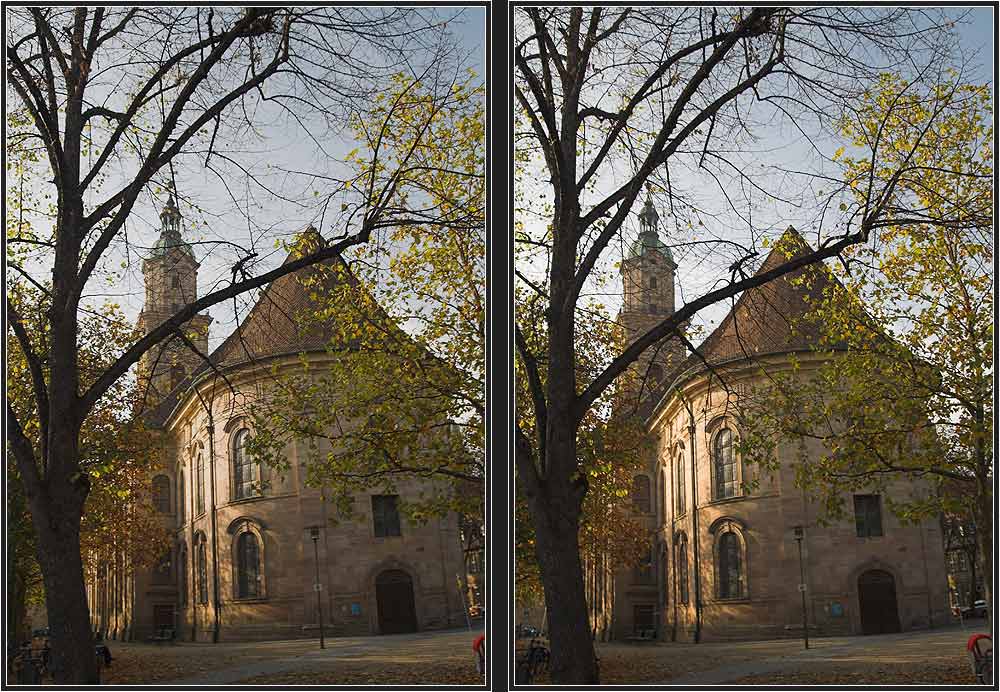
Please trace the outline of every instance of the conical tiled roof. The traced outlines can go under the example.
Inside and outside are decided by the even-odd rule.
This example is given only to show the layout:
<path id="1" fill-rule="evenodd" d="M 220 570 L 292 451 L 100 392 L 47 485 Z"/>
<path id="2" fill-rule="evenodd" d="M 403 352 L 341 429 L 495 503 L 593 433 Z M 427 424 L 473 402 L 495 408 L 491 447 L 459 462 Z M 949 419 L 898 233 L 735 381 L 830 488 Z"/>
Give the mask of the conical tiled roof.
<path id="1" fill-rule="evenodd" d="M 822 298 L 829 285 L 840 285 L 814 264 L 806 266 L 743 292 L 729 313 L 702 343 L 684 362 L 663 380 L 664 386 L 650 397 L 641 408 L 644 415 L 651 414 L 664 393 L 677 384 L 677 378 L 705 367 L 704 363 L 714 364 L 729 361 L 809 349 L 818 344 L 820 336 L 819 325 L 804 319 Z M 754 276 L 771 270 L 793 258 L 807 254 L 813 250 L 795 228 L 788 227 Z"/>
<path id="2" fill-rule="evenodd" d="M 209 356 L 212 365 L 219 368 L 248 363 L 274 356 L 324 350 L 335 332 L 330 324 L 303 321 L 300 316 L 315 307 L 309 293 L 322 293 L 333 290 L 338 286 L 338 275 L 353 283 L 357 281 L 341 258 L 333 258 L 281 277 L 263 288 L 255 304 L 242 322 Z M 212 367 L 204 361 L 193 373 L 179 383 L 171 393 L 144 415 L 148 424 L 162 427 L 192 382 Z M 293 252 L 284 260 L 285 265 L 298 255 Z M 338 268 L 344 271 L 328 271 L 333 268 Z"/>

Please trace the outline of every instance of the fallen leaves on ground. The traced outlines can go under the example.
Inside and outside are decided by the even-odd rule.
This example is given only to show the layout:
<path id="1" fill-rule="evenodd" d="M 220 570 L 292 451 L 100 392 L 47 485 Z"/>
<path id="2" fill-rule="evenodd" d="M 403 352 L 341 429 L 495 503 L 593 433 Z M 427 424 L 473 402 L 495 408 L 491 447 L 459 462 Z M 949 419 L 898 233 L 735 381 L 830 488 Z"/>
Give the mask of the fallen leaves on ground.
<path id="1" fill-rule="evenodd" d="M 243 663 L 262 661 L 261 652 L 243 651 L 208 651 L 192 646 L 153 647 L 130 644 L 117 646 L 110 642 L 113 659 L 111 666 L 101 669 L 101 679 L 103 684 L 119 685 L 140 683 L 144 684 L 177 680 Z"/>
<path id="2" fill-rule="evenodd" d="M 898 664 L 867 664 L 862 670 L 850 669 L 842 664 L 838 665 L 828 666 L 821 670 L 801 670 L 758 674 L 744 677 L 731 681 L 738 684 L 860 684 L 886 685 L 893 684 L 948 684 L 963 685 L 976 684 L 969 662 L 959 657 L 953 661 Z"/>
<path id="3" fill-rule="evenodd" d="M 334 661 L 329 668 L 260 675 L 241 680 L 238 684 L 296 685 L 363 684 L 472 684 L 483 683 L 483 678 L 477 672 L 472 661 L 462 663 L 449 661 L 438 663 L 421 662 L 413 664 L 397 665 L 382 663 L 375 665 L 369 662 L 352 662 Z"/>

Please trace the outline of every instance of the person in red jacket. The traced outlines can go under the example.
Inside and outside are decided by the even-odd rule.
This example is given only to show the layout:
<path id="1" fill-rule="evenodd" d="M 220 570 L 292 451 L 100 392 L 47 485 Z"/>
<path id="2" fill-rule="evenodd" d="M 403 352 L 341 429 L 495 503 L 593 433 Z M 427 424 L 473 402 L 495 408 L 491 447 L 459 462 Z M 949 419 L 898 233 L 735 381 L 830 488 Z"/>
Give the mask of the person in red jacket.
<path id="1" fill-rule="evenodd" d="M 480 635 L 473 641 L 473 649 L 477 656 L 477 669 L 480 675 L 485 673 L 485 660 L 484 656 L 485 642 L 485 635 Z"/>

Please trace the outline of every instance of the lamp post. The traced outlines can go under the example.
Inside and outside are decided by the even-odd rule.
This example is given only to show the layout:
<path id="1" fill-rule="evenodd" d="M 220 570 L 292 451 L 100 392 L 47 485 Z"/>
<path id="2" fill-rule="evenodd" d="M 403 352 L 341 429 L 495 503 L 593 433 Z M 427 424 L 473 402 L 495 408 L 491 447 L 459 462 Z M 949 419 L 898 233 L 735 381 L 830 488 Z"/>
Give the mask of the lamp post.
<path id="1" fill-rule="evenodd" d="M 320 648 L 325 649 L 322 608 L 321 601 L 321 588 L 318 555 L 318 541 L 320 530 L 318 526 L 310 527 L 310 533 L 314 546 L 315 567 L 316 575 L 314 589 L 316 593 L 319 622 L 320 642 Z"/>
<path id="2" fill-rule="evenodd" d="M 801 525 L 793 527 L 795 539 L 798 545 L 798 550 L 800 574 L 800 581 L 798 587 L 801 595 L 804 649 L 809 649 L 807 610 L 806 599 L 806 587 L 802 554 L 802 542 L 804 535 L 804 529 Z"/>

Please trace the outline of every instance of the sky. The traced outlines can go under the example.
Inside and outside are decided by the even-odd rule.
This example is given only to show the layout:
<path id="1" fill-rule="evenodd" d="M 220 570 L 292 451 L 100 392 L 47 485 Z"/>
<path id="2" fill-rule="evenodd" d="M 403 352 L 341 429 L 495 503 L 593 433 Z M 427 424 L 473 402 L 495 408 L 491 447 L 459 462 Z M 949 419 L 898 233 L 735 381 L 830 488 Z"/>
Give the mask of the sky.
<path id="1" fill-rule="evenodd" d="M 199 263 L 199 297 L 229 282 L 236 251 L 217 241 L 232 241 L 246 246 L 250 226 L 268 229 L 266 234 L 254 231 L 254 248 L 259 254 L 251 273 L 255 275 L 277 266 L 285 258 L 285 251 L 274 247 L 274 238 L 289 238 L 312 223 L 328 238 L 335 233 L 330 217 L 320 218 L 315 204 L 308 206 L 283 200 L 263 192 L 246 176 L 229 167 L 221 177 L 189 160 L 175 175 L 184 239 L 192 244 Z M 347 132 L 326 131 L 329 137 L 319 139 L 322 150 L 285 116 L 263 106 L 256 115 L 261 138 L 223 142 L 219 148 L 223 154 L 238 150 L 254 175 L 269 182 L 291 198 L 305 199 L 313 190 L 302 188 L 304 177 L 282 176 L 280 170 L 317 171 L 332 175 L 348 170 L 342 159 L 359 144 Z M 125 226 L 129 247 L 111 246 L 103 263 L 118 275 L 110 282 L 90 281 L 85 292 L 85 302 L 94 305 L 110 301 L 118 303 L 129 320 L 136 320 L 142 308 L 145 291 L 140 259 L 158 239 L 160 226 L 159 214 L 167 199 L 165 190 L 148 190 L 140 197 Z M 484 82 L 485 12 L 483 8 L 442 7 L 437 10 L 454 36 L 463 66 L 475 70 L 477 83 Z M 213 319 L 208 343 L 212 349 L 230 334 L 252 305 L 257 294 L 250 293 L 206 310 Z M 126 164 L 115 169 L 110 162 L 110 178 L 97 193 L 91 193 L 84 201 L 92 205 L 129 180 Z M 312 180 L 316 192 L 325 192 L 322 180 Z"/>
<path id="2" fill-rule="evenodd" d="M 820 226 L 815 201 L 827 193 L 821 184 L 812 184 L 787 203 L 782 203 L 751 191 L 749 206 L 738 193 L 732 196 L 737 209 L 730 209 L 715 181 L 695 177 L 687 178 L 676 170 L 671 170 L 671 182 L 675 189 L 682 189 L 697 201 L 704 213 L 681 217 L 672 216 L 663 196 L 653 195 L 660 217 L 660 238 L 673 247 L 674 258 L 679 264 L 676 275 L 676 308 L 703 294 L 721 280 L 729 280 L 728 266 L 738 253 L 726 251 L 725 245 L 708 257 L 699 246 L 684 246 L 688 242 L 711 237 L 748 241 L 744 219 L 749 216 L 756 225 L 772 228 L 772 238 L 792 224 L 815 246 Z M 739 150 L 731 154 L 743 167 L 744 172 L 753 170 L 757 181 L 768 180 L 768 189 L 784 191 L 794 187 L 786 182 L 780 168 L 800 168 L 815 173 L 840 176 L 839 170 L 823 164 L 811 151 L 814 144 L 828 157 L 843 143 L 839 138 L 828 136 L 807 138 L 785 120 L 762 130 L 760 141 L 728 145 Z M 956 26 L 961 50 L 969 60 L 968 78 L 979 83 L 993 84 L 993 9 L 988 6 L 950 9 L 951 16 L 958 19 L 961 12 L 970 12 Z M 598 286 L 592 285 L 584 291 L 584 297 L 604 306 L 608 315 L 613 318 L 620 311 L 622 284 L 615 267 L 638 234 L 637 214 L 646 198 L 641 194 L 622 233 L 603 254 L 599 266 L 611 279 Z M 692 322 L 706 335 L 721 321 L 733 304 L 725 301 L 701 310 Z M 528 176 L 529 198 L 550 194 L 541 174 Z M 630 174 L 625 170 L 620 180 L 602 180 L 594 197 L 603 196 Z M 525 215 L 522 219 L 537 232 L 546 220 Z M 541 264 L 518 267 L 538 280 Z M 830 231 L 829 214 L 822 225 L 824 234 Z M 768 250 L 758 247 L 761 262 Z M 723 186 L 737 183 L 734 175 Z M 608 175 L 613 178 L 616 172 L 612 166 Z M 688 220 L 695 225 L 687 229 Z"/>

